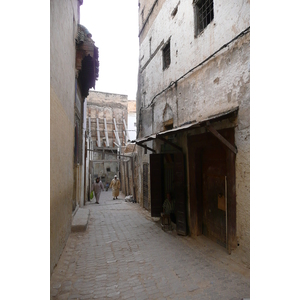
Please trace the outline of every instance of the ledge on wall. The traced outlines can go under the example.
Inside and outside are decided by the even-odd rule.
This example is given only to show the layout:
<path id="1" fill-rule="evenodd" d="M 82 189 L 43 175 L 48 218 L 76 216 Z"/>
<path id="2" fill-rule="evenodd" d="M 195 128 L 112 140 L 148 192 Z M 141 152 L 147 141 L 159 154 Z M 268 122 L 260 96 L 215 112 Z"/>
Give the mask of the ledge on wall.
<path id="1" fill-rule="evenodd" d="M 90 210 L 86 208 L 78 208 L 77 212 L 76 213 L 73 217 L 72 223 L 71 232 L 81 232 L 86 230 L 88 224 L 90 212 Z"/>

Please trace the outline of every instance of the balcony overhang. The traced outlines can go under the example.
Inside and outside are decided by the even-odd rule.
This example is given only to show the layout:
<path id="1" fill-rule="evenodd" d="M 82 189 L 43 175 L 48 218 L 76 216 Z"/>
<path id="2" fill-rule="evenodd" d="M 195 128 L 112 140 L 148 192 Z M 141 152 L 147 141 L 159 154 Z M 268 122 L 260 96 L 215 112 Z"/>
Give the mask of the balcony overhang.
<path id="1" fill-rule="evenodd" d="M 78 24 L 78 31 L 76 41 L 76 64 L 77 76 L 81 90 L 82 95 L 84 98 L 88 95 L 88 91 L 92 86 L 95 90 L 95 83 L 98 78 L 99 74 L 98 48 L 95 46 L 95 42 L 91 39 L 92 35 L 82 24 Z"/>

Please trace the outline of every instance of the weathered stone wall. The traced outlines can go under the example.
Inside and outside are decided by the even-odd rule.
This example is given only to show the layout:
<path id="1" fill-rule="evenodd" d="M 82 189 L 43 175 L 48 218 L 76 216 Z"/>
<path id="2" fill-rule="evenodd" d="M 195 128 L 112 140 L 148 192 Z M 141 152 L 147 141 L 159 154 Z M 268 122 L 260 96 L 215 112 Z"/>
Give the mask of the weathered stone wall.
<path id="1" fill-rule="evenodd" d="M 127 125 L 128 111 L 128 96 L 126 95 L 107 93 L 96 91 L 90 91 L 87 100 L 87 118 L 91 118 L 91 135 L 95 145 L 97 145 L 96 141 L 97 139 L 97 124 L 96 118 L 98 118 L 99 128 L 100 131 L 101 147 L 106 147 L 106 145 L 102 142 L 105 137 L 105 133 L 104 118 L 106 118 L 108 134 L 109 142 L 109 147 L 117 148 L 114 142 L 116 142 L 116 138 L 114 133 L 115 127 L 113 121 L 114 117 L 117 124 L 117 126 L 120 140 L 123 146 L 125 143 L 125 137 L 123 134 L 124 129 L 123 120 L 124 117 Z M 90 129 L 88 123 L 87 125 L 87 129 Z"/>
<path id="2" fill-rule="evenodd" d="M 215 5 L 215 14 L 214 19 L 203 32 L 200 36 L 194 38 L 194 21 L 193 6 L 191 1 L 181 1 L 178 7 L 178 11 L 174 18 L 170 13 L 179 2 L 175 0 L 165 2 L 157 17 L 150 28 L 146 39 L 140 45 L 140 68 L 143 69 L 148 62 L 146 67 L 141 74 L 141 92 L 145 99 L 140 99 L 146 107 L 156 94 L 160 92 L 167 87 L 171 82 L 176 80 L 185 73 L 208 57 L 217 50 L 249 26 L 249 5 L 246 0 L 242 1 L 223 1 L 225 0 L 214 1 Z M 171 38 L 171 66 L 162 72 L 162 46 Z M 152 58 L 149 49 L 150 45 L 149 42 L 151 36 L 151 46 L 155 49 L 159 46 L 159 50 Z"/>
<path id="3" fill-rule="evenodd" d="M 138 3 L 139 9 L 139 34 L 140 40 L 143 40 L 147 35 L 148 31 L 151 27 L 152 24 L 156 18 L 156 17 L 163 5 L 166 0 L 139 0 L 139 5 Z"/>
<path id="4" fill-rule="evenodd" d="M 94 181 L 95 177 L 100 176 L 104 182 L 110 183 L 114 176 L 115 175 L 120 176 L 120 167 L 119 162 L 108 161 L 111 160 L 117 160 L 117 140 L 113 130 L 115 130 L 114 119 L 116 123 L 121 144 L 121 147 L 125 145 L 126 141 L 124 132 L 125 130 L 123 119 L 126 121 L 126 125 L 128 126 L 128 96 L 124 95 L 94 91 L 90 90 L 87 99 L 87 130 L 91 135 L 91 139 L 93 143 L 93 149 L 100 150 L 92 154 L 92 160 L 96 161 L 99 160 L 109 160 L 106 162 L 94 162 L 92 170 L 92 181 Z M 106 138 L 105 133 L 104 117 L 106 119 L 108 139 L 109 139 L 109 147 L 105 142 Z M 99 130 L 101 145 L 97 144 L 97 119 L 98 117 Z M 91 124 L 91 128 L 89 128 L 89 119 Z"/>
<path id="5" fill-rule="evenodd" d="M 170 0 L 163 3 L 159 11 L 155 15 L 155 19 L 151 21 L 144 36 L 140 40 L 140 67 L 138 79 L 137 106 L 137 122 L 139 138 L 164 130 L 164 122 L 173 119 L 173 126 L 176 127 L 190 121 L 199 121 L 205 118 L 230 109 L 239 106 L 237 125 L 235 132 L 235 141 L 238 151 L 236 158 L 236 186 L 237 236 L 238 246 L 235 252 L 240 254 L 245 265 L 250 265 L 250 134 L 250 33 L 246 34 L 230 44 L 201 66 L 195 69 L 177 81 L 183 75 L 199 64 L 250 26 L 249 0 L 237 1 L 214 0 L 214 19 L 199 36 L 195 37 L 194 24 L 194 12 L 192 1 L 184 1 Z M 138 147 L 138 200 L 142 206 L 142 185 L 143 163 L 149 162 L 149 154 L 144 155 L 144 149 Z M 170 41 L 170 50 L 171 64 L 167 69 L 163 70 L 162 50 L 167 41 Z M 187 141 L 186 134 L 178 134 L 178 144 L 183 148 L 183 152 L 187 155 Z M 159 150 L 159 143 L 147 142 L 149 147 Z M 175 80 L 177 84 L 164 91 Z M 172 13 L 177 6 L 176 14 Z"/>
<path id="6" fill-rule="evenodd" d="M 74 110 L 75 88 L 75 37 L 77 32 L 78 14 L 78 0 L 65 0 L 63 1 L 50 1 L 50 177 L 51 181 L 50 190 L 50 272 L 52 272 L 63 250 L 71 230 L 73 189 L 74 185 L 73 169 L 74 137 Z"/>

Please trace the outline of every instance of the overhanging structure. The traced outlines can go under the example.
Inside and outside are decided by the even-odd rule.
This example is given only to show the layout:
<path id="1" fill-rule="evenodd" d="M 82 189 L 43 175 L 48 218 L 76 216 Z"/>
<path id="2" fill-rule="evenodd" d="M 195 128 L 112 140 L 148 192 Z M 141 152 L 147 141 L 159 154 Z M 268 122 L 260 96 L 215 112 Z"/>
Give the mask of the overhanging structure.
<path id="1" fill-rule="evenodd" d="M 169 144 L 178 150 L 182 152 L 182 148 L 166 139 L 165 137 L 171 134 L 177 133 L 183 131 L 198 128 L 205 126 L 207 129 L 209 131 L 234 153 L 236 154 L 237 150 L 236 146 L 231 144 L 211 126 L 211 122 L 215 122 L 232 116 L 236 116 L 239 108 L 238 106 L 226 111 L 203 119 L 199 121 L 192 121 L 184 124 L 175 128 L 168 130 L 152 134 L 137 140 L 133 141 L 132 142 L 155 153 L 157 151 L 143 144 L 152 140 L 159 139 Z"/>

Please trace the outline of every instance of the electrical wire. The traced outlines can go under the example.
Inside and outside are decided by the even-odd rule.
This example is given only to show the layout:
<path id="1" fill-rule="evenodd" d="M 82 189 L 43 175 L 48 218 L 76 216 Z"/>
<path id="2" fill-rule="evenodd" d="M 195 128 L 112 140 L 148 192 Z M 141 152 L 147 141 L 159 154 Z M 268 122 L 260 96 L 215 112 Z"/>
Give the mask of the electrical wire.
<path id="1" fill-rule="evenodd" d="M 239 34 L 231 40 L 222 46 L 212 54 L 204 60 L 188 71 L 176 80 L 171 82 L 168 87 L 167 87 L 163 90 L 154 96 L 149 104 L 145 107 L 141 107 L 139 111 L 139 123 L 141 119 L 141 111 L 146 109 L 153 105 L 154 100 L 160 95 L 162 94 L 169 89 L 174 85 L 176 86 L 178 81 L 179 81 L 185 77 L 187 75 L 192 72 L 196 69 L 201 66 L 212 58 L 218 53 L 222 50 L 227 47 L 236 40 L 241 37 L 245 35 L 250 32 L 250 26 L 249 26 Z M 137 131 L 137 137 L 138 137 L 140 129 L 140 126 L 138 126 Z"/>

